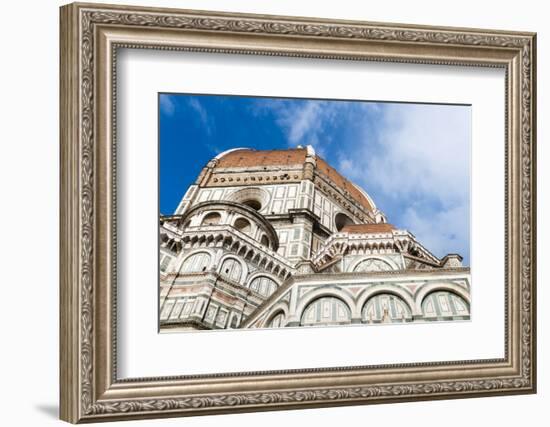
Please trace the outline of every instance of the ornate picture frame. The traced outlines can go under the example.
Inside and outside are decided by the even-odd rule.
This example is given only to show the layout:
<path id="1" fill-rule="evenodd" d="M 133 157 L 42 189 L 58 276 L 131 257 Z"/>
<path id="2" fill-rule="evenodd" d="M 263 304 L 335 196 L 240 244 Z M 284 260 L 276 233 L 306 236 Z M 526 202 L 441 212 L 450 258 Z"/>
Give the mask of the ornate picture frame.
<path id="1" fill-rule="evenodd" d="M 531 33 L 360 22 L 76 3 L 61 7 L 60 70 L 61 199 L 60 212 L 60 418 L 71 423 L 300 408 L 531 393 L 536 392 L 536 99 L 536 35 Z M 496 67 L 505 70 L 505 174 L 503 178 L 505 189 L 505 275 L 504 358 L 439 362 L 336 367 L 145 378 L 120 379 L 117 375 L 117 337 L 116 130 L 116 61 L 119 48 L 274 56 L 456 66 Z"/>

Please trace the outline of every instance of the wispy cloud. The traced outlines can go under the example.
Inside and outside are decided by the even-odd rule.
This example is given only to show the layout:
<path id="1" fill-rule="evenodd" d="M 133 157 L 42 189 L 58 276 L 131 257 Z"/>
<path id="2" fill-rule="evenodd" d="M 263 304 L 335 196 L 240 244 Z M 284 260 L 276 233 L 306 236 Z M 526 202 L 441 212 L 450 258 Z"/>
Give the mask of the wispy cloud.
<path id="1" fill-rule="evenodd" d="M 318 102 L 307 102 L 297 105 L 291 104 L 286 108 L 278 110 L 278 122 L 285 128 L 287 135 L 289 144 L 295 145 L 301 143 L 318 142 L 320 134 L 322 134 L 325 126 L 323 122 L 330 120 L 334 112 L 334 108 L 329 104 Z"/>
<path id="2" fill-rule="evenodd" d="M 189 106 L 196 112 L 202 125 L 206 131 L 208 135 L 212 134 L 214 126 L 214 121 L 209 115 L 206 109 L 198 99 L 194 97 L 189 97 L 188 102 Z"/>
<path id="3" fill-rule="evenodd" d="M 469 203 L 464 203 L 454 207 L 443 209 L 430 211 L 416 207 L 410 207 L 406 209 L 400 219 L 406 228 L 411 230 L 420 242 L 432 252 L 440 257 L 445 255 L 450 252 L 462 255 L 466 264 L 469 264 Z"/>
<path id="4" fill-rule="evenodd" d="M 432 198 L 437 197 L 441 203 L 448 206 L 469 198 L 470 160 L 469 142 L 470 138 L 470 113 L 467 107 L 431 105 L 410 105 L 394 104 L 387 107 L 381 127 L 378 148 L 373 155 L 369 156 L 368 169 L 369 175 L 388 192 L 399 195 L 416 194 Z"/>
<path id="5" fill-rule="evenodd" d="M 166 94 L 161 94 L 159 98 L 159 102 L 161 111 L 164 114 L 168 116 L 173 116 L 175 112 L 176 109 L 174 100 L 172 100 L 171 96 Z"/>
<path id="6" fill-rule="evenodd" d="M 323 152 L 324 149 L 333 142 L 333 127 L 338 116 L 342 115 L 343 110 L 347 108 L 347 104 L 324 101 L 308 100 L 304 101 L 286 100 L 273 100 L 266 99 L 255 102 L 254 113 L 258 115 L 271 115 L 286 136 L 287 142 L 290 147 L 310 144 L 315 146 L 318 151 Z"/>

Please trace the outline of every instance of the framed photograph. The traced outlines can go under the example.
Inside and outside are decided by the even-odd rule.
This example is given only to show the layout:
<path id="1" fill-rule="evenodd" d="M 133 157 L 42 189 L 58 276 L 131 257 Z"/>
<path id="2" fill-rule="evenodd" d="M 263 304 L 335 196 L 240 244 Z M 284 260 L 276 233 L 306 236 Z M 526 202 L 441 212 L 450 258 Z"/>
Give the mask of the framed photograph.
<path id="1" fill-rule="evenodd" d="M 74 423 L 83 422 L 530 393 L 536 392 L 536 326 L 535 37 L 533 33 L 435 27 L 73 3 L 61 8 L 61 314 L 61 419 Z"/>

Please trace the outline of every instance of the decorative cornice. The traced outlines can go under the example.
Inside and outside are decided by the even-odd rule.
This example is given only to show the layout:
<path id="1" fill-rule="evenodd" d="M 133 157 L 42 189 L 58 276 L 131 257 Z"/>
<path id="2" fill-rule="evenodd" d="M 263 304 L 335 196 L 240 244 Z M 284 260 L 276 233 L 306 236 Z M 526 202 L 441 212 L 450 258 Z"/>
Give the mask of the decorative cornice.
<path id="1" fill-rule="evenodd" d="M 370 279 L 375 277 L 378 278 L 391 278 L 401 276 L 435 276 L 449 274 L 455 274 L 459 275 L 464 274 L 470 274 L 470 267 L 457 267 L 453 268 L 445 268 L 426 270 L 392 270 L 382 271 L 360 272 L 347 272 L 325 273 L 321 275 L 317 274 L 312 274 L 298 275 L 293 276 L 296 283 L 302 280 L 315 280 L 320 281 L 324 280 L 339 281 L 365 277 Z"/>
<path id="2" fill-rule="evenodd" d="M 246 216 L 253 219 L 264 227 L 264 231 L 268 234 L 270 241 L 271 249 L 276 257 L 276 251 L 279 245 L 279 241 L 278 236 L 272 224 L 261 214 L 252 208 L 244 204 L 226 200 L 227 201 L 207 201 L 196 204 L 185 213 L 181 215 L 179 225 L 183 225 L 185 221 L 198 212 L 211 209 L 211 210 L 222 209 L 232 210 L 246 217 Z"/>

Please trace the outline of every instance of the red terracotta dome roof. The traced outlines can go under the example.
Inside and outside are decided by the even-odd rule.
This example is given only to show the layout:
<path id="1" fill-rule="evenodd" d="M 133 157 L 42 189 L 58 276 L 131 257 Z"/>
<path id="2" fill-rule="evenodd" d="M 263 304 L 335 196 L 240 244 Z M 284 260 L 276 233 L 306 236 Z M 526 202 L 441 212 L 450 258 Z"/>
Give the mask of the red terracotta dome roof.
<path id="1" fill-rule="evenodd" d="M 324 174 L 331 180 L 339 187 L 347 191 L 351 196 L 355 200 L 368 210 L 372 212 L 373 207 L 365 195 L 350 181 L 342 176 L 336 169 L 331 166 L 323 159 L 317 156 L 317 169 Z"/>
<path id="2" fill-rule="evenodd" d="M 217 167 L 221 168 L 232 167 L 261 166 L 292 165 L 293 164 L 303 164 L 306 157 L 306 149 L 267 150 L 239 149 L 228 153 L 222 156 L 218 162 Z"/>

